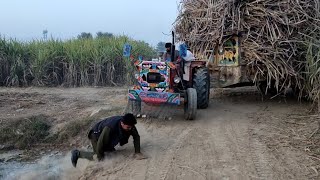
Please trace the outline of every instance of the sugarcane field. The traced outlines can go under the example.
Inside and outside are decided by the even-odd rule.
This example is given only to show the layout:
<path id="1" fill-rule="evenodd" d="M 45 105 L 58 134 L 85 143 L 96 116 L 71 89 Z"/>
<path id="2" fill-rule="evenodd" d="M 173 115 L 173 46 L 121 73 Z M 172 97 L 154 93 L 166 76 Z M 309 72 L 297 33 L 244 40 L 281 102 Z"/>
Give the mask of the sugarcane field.
<path id="1" fill-rule="evenodd" d="M 116 180 L 121 179 L 147 180 L 268 179 L 320 179 L 320 0 L 167 0 L 151 3 L 145 0 L 128 2 L 107 2 L 99 0 L 92 3 L 79 1 L 23 2 L 14 0 L 4 2 L 0 14 L 0 103 L 0 180 L 76 180 Z"/>

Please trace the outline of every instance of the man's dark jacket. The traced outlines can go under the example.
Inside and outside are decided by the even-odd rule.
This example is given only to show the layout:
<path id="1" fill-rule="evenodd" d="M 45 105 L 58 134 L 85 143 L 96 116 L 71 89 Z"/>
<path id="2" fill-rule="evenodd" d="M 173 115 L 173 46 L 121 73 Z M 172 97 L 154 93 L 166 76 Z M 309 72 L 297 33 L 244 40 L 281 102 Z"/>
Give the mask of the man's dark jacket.
<path id="1" fill-rule="evenodd" d="M 120 123 L 123 118 L 123 116 L 114 116 L 105 119 L 99 122 L 93 126 L 88 135 L 89 139 L 91 139 L 92 133 L 94 134 L 97 140 L 98 140 L 100 135 L 104 128 L 109 128 L 108 134 L 103 136 L 107 136 L 109 140 L 107 144 L 103 144 L 104 149 L 114 149 L 114 147 L 119 143 L 122 147 L 122 145 L 127 144 L 130 136 L 131 134 L 133 137 L 135 150 L 136 154 L 140 152 L 140 137 L 138 132 L 135 126 L 134 125 L 130 131 L 125 131 L 121 128 L 121 124 Z"/>

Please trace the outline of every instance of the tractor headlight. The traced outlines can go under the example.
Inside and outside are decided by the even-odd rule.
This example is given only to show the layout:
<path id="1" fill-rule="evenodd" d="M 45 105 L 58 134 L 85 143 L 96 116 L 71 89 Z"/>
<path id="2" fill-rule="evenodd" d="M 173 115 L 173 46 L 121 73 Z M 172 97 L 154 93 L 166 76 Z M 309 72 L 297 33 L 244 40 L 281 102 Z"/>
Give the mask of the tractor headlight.
<path id="1" fill-rule="evenodd" d="M 180 77 L 176 76 L 174 77 L 174 81 L 176 84 L 180 83 L 181 79 Z"/>

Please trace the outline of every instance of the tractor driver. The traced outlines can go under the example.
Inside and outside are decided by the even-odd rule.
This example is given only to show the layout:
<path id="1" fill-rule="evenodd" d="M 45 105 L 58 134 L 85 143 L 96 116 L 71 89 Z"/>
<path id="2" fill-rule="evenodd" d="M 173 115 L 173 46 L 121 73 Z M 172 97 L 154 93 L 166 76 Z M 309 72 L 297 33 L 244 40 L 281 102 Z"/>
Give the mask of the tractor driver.
<path id="1" fill-rule="evenodd" d="M 166 43 L 165 45 L 166 51 L 163 55 L 163 60 L 164 62 L 169 61 L 174 62 L 178 59 L 179 55 L 179 51 L 177 50 L 175 50 L 175 53 L 174 60 L 171 60 L 171 49 L 172 43 Z"/>

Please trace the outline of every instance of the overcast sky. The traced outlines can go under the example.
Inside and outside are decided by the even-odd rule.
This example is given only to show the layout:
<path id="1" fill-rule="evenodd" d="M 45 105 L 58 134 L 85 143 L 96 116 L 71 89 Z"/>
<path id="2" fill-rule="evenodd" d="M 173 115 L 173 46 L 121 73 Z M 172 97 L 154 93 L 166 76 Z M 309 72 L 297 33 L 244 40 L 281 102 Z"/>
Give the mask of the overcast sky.
<path id="1" fill-rule="evenodd" d="M 172 26 L 178 14 L 178 4 L 179 0 L 0 0 L 0 33 L 2 36 L 16 38 L 20 40 L 24 40 L 39 39 L 43 37 L 42 31 L 48 29 L 48 37 L 52 36 L 56 38 L 66 39 L 75 37 L 82 32 L 89 32 L 95 35 L 97 31 L 110 32 L 117 35 L 124 34 L 129 36 L 137 40 L 143 40 L 154 46 L 160 41 L 170 41 L 171 37 L 162 33 L 171 35 Z"/>

